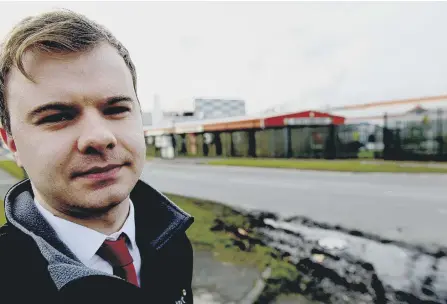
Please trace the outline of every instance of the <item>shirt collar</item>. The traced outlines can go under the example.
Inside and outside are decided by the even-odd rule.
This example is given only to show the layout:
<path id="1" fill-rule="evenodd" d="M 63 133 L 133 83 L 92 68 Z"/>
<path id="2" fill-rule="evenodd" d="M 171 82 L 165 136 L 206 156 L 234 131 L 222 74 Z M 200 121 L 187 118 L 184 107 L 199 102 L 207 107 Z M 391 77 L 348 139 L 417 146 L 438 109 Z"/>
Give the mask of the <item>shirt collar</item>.
<path id="1" fill-rule="evenodd" d="M 106 237 L 109 240 L 117 240 L 119 236 L 123 233 L 125 233 L 127 237 L 127 240 L 129 240 L 132 247 L 136 247 L 135 230 L 135 220 L 134 207 L 132 202 L 130 199 L 130 208 L 128 217 L 125 222 L 123 226 L 119 231 L 112 234 Z"/>
<path id="2" fill-rule="evenodd" d="M 122 228 L 117 232 L 109 236 L 89 228 L 61 218 L 54 215 L 46 209 L 35 199 L 34 202 L 40 212 L 56 232 L 58 236 L 83 264 L 88 265 L 90 260 L 93 258 L 100 247 L 106 239 L 115 240 L 119 237 L 120 234 L 125 233 L 132 247 L 136 247 L 135 234 L 135 220 L 134 207 L 132 202 L 130 199 L 130 207 L 129 214 Z"/>

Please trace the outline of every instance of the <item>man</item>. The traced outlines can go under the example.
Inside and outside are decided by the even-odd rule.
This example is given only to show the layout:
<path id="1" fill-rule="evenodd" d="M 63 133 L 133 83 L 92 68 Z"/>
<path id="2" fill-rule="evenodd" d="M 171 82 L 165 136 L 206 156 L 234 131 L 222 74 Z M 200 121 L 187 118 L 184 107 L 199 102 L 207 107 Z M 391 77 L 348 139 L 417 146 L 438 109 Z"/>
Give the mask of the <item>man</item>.
<path id="1" fill-rule="evenodd" d="M 2 303 L 192 303 L 192 248 L 185 232 L 194 219 L 140 179 L 145 160 L 145 145 L 140 106 L 136 92 L 136 72 L 127 50 L 109 31 L 79 14 L 65 11 L 56 11 L 24 19 L 13 29 L 2 46 L 0 54 L 0 103 L 3 140 L 14 155 L 17 164 L 25 169 L 29 178 L 13 186 L 5 196 L 5 212 L 8 223 L 0 229 L 0 293 Z"/>

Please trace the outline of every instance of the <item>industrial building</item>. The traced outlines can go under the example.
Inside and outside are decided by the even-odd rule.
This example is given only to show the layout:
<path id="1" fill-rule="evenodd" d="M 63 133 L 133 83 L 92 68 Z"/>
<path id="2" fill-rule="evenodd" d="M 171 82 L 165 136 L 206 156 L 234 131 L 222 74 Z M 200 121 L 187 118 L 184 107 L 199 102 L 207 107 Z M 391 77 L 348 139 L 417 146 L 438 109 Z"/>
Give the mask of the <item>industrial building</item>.
<path id="1" fill-rule="evenodd" d="M 281 157 L 336 158 L 335 151 L 346 153 L 347 144 L 337 143 L 336 128 L 344 124 L 345 117 L 330 115 L 324 112 L 306 111 L 269 116 L 245 116 L 200 120 L 176 123 L 169 127 L 162 128 L 156 127 L 148 128 L 145 133 L 151 154 L 155 155 L 164 148 L 172 148 L 172 156 L 184 155 L 215 156 Z"/>
<path id="2" fill-rule="evenodd" d="M 357 158 L 362 153 L 371 157 L 400 160 L 447 160 L 447 112 L 442 109 L 447 103 L 447 96 L 431 97 L 381 102 L 333 108 L 329 112 L 317 111 L 305 111 L 289 113 L 276 113 L 202 119 L 195 115 L 184 121 L 179 120 L 145 128 L 145 134 L 148 145 L 148 153 L 152 155 L 171 157 L 186 155 L 193 156 L 256 157 L 299 158 L 324 158 L 328 159 Z"/>

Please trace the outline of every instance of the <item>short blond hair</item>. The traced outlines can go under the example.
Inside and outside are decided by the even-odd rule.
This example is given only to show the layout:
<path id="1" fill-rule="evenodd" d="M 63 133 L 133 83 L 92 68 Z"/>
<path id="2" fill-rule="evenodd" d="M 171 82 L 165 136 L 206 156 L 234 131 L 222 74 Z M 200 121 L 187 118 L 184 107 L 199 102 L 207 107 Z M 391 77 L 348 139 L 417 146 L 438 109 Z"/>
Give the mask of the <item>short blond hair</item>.
<path id="1" fill-rule="evenodd" d="M 124 60 L 132 75 L 135 93 L 137 89 L 137 79 L 136 70 L 128 51 L 121 42 L 116 39 L 109 30 L 84 16 L 80 14 L 67 10 L 57 10 L 26 18 L 13 27 L 0 47 L 0 116 L 1 124 L 10 135 L 11 132 L 10 118 L 5 95 L 6 78 L 12 67 L 17 67 L 22 74 L 31 81 L 33 81 L 32 77 L 27 73 L 23 65 L 22 58 L 25 52 L 31 49 L 49 53 L 67 53 L 88 51 L 103 42 L 107 42 L 117 49 L 118 52 Z"/>

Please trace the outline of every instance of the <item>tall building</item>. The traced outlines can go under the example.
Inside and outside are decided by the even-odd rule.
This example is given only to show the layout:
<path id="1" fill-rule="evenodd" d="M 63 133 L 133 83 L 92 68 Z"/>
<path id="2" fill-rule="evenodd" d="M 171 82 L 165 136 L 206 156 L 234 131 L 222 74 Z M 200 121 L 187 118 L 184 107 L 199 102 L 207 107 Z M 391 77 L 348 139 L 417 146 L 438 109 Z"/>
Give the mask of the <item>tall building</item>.
<path id="1" fill-rule="evenodd" d="M 152 124 L 156 125 L 160 124 L 163 120 L 164 116 L 162 111 L 160 98 L 158 95 L 154 95 L 153 107 L 152 118 L 151 116 L 152 122 Z"/>
<path id="2" fill-rule="evenodd" d="M 198 98 L 194 100 L 194 116 L 200 119 L 218 118 L 238 116 L 244 116 L 246 113 L 245 104 L 244 100 L 218 99 Z"/>
<path id="3" fill-rule="evenodd" d="M 142 112 L 142 120 L 143 126 L 151 126 L 152 124 L 152 113 L 150 112 Z"/>

